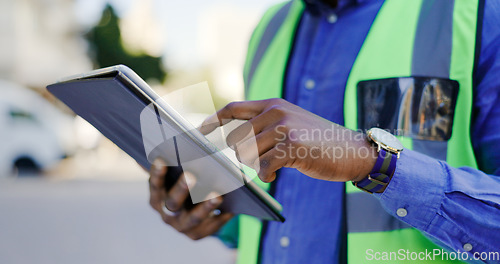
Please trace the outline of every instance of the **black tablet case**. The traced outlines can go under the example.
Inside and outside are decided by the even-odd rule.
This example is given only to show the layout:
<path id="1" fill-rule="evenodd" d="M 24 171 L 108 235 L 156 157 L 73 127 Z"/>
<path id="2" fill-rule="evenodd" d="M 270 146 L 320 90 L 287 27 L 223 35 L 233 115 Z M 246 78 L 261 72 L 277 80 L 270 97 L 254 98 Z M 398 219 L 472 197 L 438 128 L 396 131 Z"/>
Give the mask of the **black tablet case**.
<path id="1" fill-rule="evenodd" d="M 88 77 L 59 82 L 46 87 L 50 92 L 67 105 L 78 115 L 85 119 L 104 135 L 137 161 L 141 165 L 146 168 L 151 167 L 144 149 L 141 131 L 140 116 L 142 110 L 146 107 L 145 98 L 125 81 L 121 72 L 117 71 L 105 75 Z M 246 182 L 243 186 L 225 195 L 223 203 L 220 208 L 222 212 L 231 212 L 237 214 L 246 214 L 267 220 L 284 221 L 284 218 L 276 208 L 270 205 L 269 201 L 262 198 L 262 190 L 256 190 L 257 186 L 252 182 Z M 196 175 L 224 174 L 224 168 L 220 166 L 214 171 L 207 171 L 201 168 Z M 166 185 L 171 185 L 178 175 L 180 168 L 175 168 L 168 176 L 170 181 Z M 184 137 L 177 137 L 177 141 L 183 141 L 185 145 L 189 145 L 188 139 Z M 231 181 L 233 176 L 217 177 L 215 179 Z M 207 182 L 213 185 L 214 177 L 207 177 Z M 173 152 L 170 160 L 177 159 Z M 204 177 L 198 177 L 202 183 Z"/>

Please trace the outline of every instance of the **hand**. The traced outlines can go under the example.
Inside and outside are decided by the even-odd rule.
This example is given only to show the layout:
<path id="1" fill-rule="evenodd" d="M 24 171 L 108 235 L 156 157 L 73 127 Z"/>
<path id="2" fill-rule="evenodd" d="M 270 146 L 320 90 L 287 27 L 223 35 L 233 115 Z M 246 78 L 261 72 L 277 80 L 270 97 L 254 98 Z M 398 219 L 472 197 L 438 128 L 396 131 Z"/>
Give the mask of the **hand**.
<path id="1" fill-rule="evenodd" d="M 214 115 L 205 120 L 200 129 L 203 134 L 207 134 L 217 128 L 235 119 L 249 120 L 231 132 L 227 137 L 227 144 L 236 151 L 238 159 L 244 164 L 257 170 L 259 178 L 265 182 L 270 182 L 276 179 L 276 171 L 283 167 L 295 168 L 306 175 L 318 179 L 330 181 L 358 181 L 367 176 L 375 164 L 377 156 L 376 150 L 367 140 L 363 133 L 353 131 L 329 121 L 288 102 L 282 99 L 271 99 L 258 101 L 233 102 L 224 107 Z M 257 144 L 258 153 L 252 153 L 244 150 L 252 149 L 250 144 Z M 248 133 L 253 128 L 254 134 Z"/>
<path id="2" fill-rule="evenodd" d="M 162 160 L 158 159 L 153 164 L 150 170 L 150 177 L 149 181 L 150 191 L 150 204 L 161 216 L 164 222 L 194 240 L 197 240 L 213 234 L 219 230 L 223 225 L 234 216 L 228 213 L 217 215 L 212 214 L 219 207 L 224 199 L 220 196 L 200 203 L 190 210 L 187 210 L 182 206 L 189 195 L 188 183 L 192 188 L 196 183 L 196 178 L 188 172 L 184 172 L 170 190 L 167 191 L 164 186 L 167 169 L 166 165 Z M 164 210 L 163 206 L 166 206 L 168 210 Z"/>

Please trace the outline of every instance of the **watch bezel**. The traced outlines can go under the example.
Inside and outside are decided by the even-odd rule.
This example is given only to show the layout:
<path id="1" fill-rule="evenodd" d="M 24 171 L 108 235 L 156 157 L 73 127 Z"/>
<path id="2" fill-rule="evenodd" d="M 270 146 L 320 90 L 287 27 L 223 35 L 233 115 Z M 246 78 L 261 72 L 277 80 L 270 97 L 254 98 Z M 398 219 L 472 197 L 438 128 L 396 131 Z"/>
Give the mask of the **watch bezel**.
<path id="1" fill-rule="evenodd" d="M 397 138 L 397 137 L 390 133 L 382 129 L 378 128 L 371 128 L 371 129 L 367 131 L 367 136 L 369 140 L 377 144 L 378 148 L 382 148 L 385 150 L 398 155 L 398 159 L 399 157 L 400 152 L 402 152 L 404 148 L 402 144 Z"/>

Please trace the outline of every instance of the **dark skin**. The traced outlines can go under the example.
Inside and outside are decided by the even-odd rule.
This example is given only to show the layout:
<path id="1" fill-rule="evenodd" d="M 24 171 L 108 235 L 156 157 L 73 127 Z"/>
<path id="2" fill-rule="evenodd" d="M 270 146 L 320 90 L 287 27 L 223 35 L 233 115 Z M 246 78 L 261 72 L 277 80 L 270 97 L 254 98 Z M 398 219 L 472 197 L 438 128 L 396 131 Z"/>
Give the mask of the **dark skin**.
<path id="1" fill-rule="evenodd" d="M 363 134 L 348 129 L 320 117 L 282 99 L 268 99 L 270 100 L 237 102 L 229 104 L 207 119 L 200 128 L 201 133 L 208 134 L 216 128 L 236 119 L 248 121 L 227 135 L 227 143 L 236 151 L 238 159 L 244 164 L 257 170 L 259 178 L 265 182 L 273 182 L 276 178 L 276 171 L 283 167 L 295 168 L 307 176 L 320 180 L 345 182 L 350 181 L 358 181 L 366 177 L 374 166 L 377 156 L 376 149 L 368 142 Z M 222 196 L 199 204 L 189 211 L 185 210 L 182 206 L 189 193 L 184 174 L 170 191 L 166 191 L 162 186 L 166 169 L 165 165 L 158 161 L 151 167 L 150 175 L 151 206 L 160 213 L 165 222 L 192 239 L 199 239 L 213 234 L 231 218 L 233 214 L 223 214 L 219 216 L 210 216 L 210 212 L 222 203 Z M 163 199 L 169 211 L 179 212 L 179 216 L 167 216 L 161 208 Z M 244 150 L 249 149 L 249 142 L 257 142 L 257 153 L 249 153 Z M 248 133 L 250 126 L 255 133 L 250 140 Z M 330 152 L 333 156 L 321 155 L 323 149 L 325 154 Z M 193 182 L 194 176 L 190 175 L 188 182 Z M 326 135 L 324 138 L 316 135 Z"/>
<path id="2" fill-rule="evenodd" d="M 199 131 L 206 134 L 232 119 L 248 120 L 245 129 L 245 124 L 239 128 L 242 133 L 238 133 L 238 129 L 228 135 L 227 142 L 235 150 L 240 161 L 251 167 L 259 167 L 258 177 L 265 182 L 273 182 L 276 178 L 276 171 L 282 167 L 290 167 L 298 169 L 306 175 L 318 179 L 334 181 L 356 181 L 366 177 L 373 167 L 376 160 L 376 151 L 363 137 L 355 137 L 355 132 L 332 123 L 281 99 L 271 99 L 262 101 L 233 103 L 226 106 L 215 115 L 205 121 Z M 163 161 L 157 160 L 150 169 L 150 204 L 161 216 L 164 222 L 190 238 L 196 240 L 212 235 L 235 215 L 228 213 L 224 213 L 218 216 L 212 216 L 209 214 L 223 202 L 222 196 L 200 203 L 190 210 L 186 210 L 183 205 L 189 194 L 188 182 L 194 184 L 196 178 L 188 172 L 184 173 L 173 187 L 168 191 L 163 187 L 167 168 Z M 300 141 L 289 138 L 280 141 L 282 133 L 288 134 L 292 129 L 309 128 L 326 129 L 333 126 L 337 133 L 346 132 L 352 140 L 345 142 L 348 146 L 357 149 L 364 148 L 371 152 L 370 157 L 365 159 L 354 158 L 337 159 L 335 163 L 325 159 L 304 159 L 292 158 L 294 151 L 280 152 L 289 154 L 276 157 L 277 144 L 285 148 L 291 146 L 297 149 L 314 149 L 321 142 L 313 140 Z M 237 149 L 246 149 L 245 142 L 250 142 L 246 136 L 250 124 L 253 128 L 256 140 L 251 142 L 257 142 L 258 153 L 259 157 L 255 157 Z M 165 205 L 170 211 L 179 212 L 177 216 L 166 215 L 162 209 L 164 200 Z M 333 8 L 338 5 L 338 0 L 321 0 Z M 328 142 L 332 148 L 341 146 L 340 142 Z M 259 166 L 254 166 L 259 159 Z M 191 179 L 186 181 L 187 176 Z"/>
<path id="3" fill-rule="evenodd" d="M 193 185 L 196 184 L 196 178 L 187 172 L 183 173 L 179 178 L 176 184 L 169 190 L 165 190 L 164 183 L 167 170 L 166 164 L 161 160 L 157 159 L 153 164 L 150 170 L 150 177 L 149 181 L 150 191 L 150 204 L 160 215 L 163 221 L 185 235 L 194 240 L 201 239 L 214 233 L 218 230 L 233 217 L 233 214 L 225 213 L 218 216 L 210 216 L 211 212 L 219 206 L 223 200 L 222 195 L 198 204 L 192 210 L 186 210 L 183 205 L 189 194 L 188 186 L 188 182 Z M 166 215 L 162 208 L 164 201 L 166 207 L 171 211 L 179 213 L 176 216 Z M 189 180 L 185 179 L 189 176 Z"/>

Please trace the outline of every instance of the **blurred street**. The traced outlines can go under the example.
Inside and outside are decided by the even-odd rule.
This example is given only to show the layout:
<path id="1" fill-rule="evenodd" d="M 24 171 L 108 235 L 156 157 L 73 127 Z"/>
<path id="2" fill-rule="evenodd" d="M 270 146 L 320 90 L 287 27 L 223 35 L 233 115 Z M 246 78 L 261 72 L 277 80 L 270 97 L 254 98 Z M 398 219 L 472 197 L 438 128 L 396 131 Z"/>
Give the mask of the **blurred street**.
<path id="1" fill-rule="evenodd" d="M 157 213 L 150 208 L 148 201 L 149 194 L 146 174 L 132 161 L 123 156 L 124 164 L 128 164 L 140 173 L 137 177 L 128 176 L 121 179 L 116 175 L 96 175 L 88 178 L 53 175 L 0 179 L 0 264 L 11 264 L 104 263 L 197 263 L 216 264 L 234 263 L 234 253 L 226 248 L 216 238 L 208 238 L 195 243 L 164 224 Z M 124 172 L 123 167 L 114 173 Z M 49 173 L 61 173 L 60 170 Z"/>
<path id="2" fill-rule="evenodd" d="M 211 88 L 213 106 L 220 108 L 229 102 L 243 99 L 243 67 L 248 40 L 261 15 L 275 0 L 238 1 L 230 0 L 205 1 L 113 0 L 0 0 L 0 37 L 2 41 L 0 54 L 0 264 L 71 264 L 186 263 L 227 264 L 235 262 L 235 251 L 229 250 L 216 237 L 193 242 L 162 222 L 161 218 L 149 205 L 148 175 L 136 162 L 46 90 L 46 86 L 64 77 L 117 64 L 127 64 L 140 74 L 161 97 L 175 90 L 201 82 L 207 82 Z M 207 98 L 194 94 L 189 99 L 191 110 L 202 103 L 207 103 Z"/>

